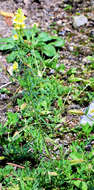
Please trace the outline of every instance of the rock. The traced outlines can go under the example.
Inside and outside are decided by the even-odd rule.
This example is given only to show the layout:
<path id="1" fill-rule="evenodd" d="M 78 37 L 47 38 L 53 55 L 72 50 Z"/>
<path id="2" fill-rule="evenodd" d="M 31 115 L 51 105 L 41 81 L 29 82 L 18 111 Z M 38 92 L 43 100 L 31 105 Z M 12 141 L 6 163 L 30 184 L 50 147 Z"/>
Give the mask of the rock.
<path id="1" fill-rule="evenodd" d="M 86 64 L 90 64 L 91 63 L 90 59 L 89 61 L 87 57 L 85 57 L 82 59 L 82 63 Z"/>
<path id="2" fill-rule="evenodd" d="M 91 5 L 94 6 L 94 0 L 91 0 Z"/>
<path id="3" fill-rule="evenodd" d="M 9 98 L 10 97 L 6 94 L 1 94 L 0 92 L 0 101 L 4 100 L 8 100 Z"/>
<path id="4" fill-rule="evenodd" d="M 92 144 L 89 144 L 85 146 L 85 150 L 87 151 L 91 151 L 92 146 L 90 145 Z"/>
<path id="5" fill-rule="evenodd" d="M 16 4 L 17 3 L 23 3 L 23 0 L 14 0 Z"/>
<path id="6" fill-rule="evenodd" d="M 69 50 L 71 53 L 74 49 L 74 47 L 73 46 L 69 46 Z"/>
<path id="7" fill-rule="evenodd" d="M 71 51 L 71 53 L 74 49 L 75 44 L 74 43 L 70 43 L 70 45 L 68 47 L 69 51 Z"/>
<path id="8" fill-rule="evenodd" d="M 82 3 L 84 1 L 82 0 L 73 0 L 73 2 L 76 3 Z M 72 0 L 71 0 L 71 1 L 72 1 Z"/>
<path id="9" fill-rule="evenodd" d="M 94 31 L 93 29 L 90 33 L 90 37 L 93 38 L 94 38 Z"/>
<path id="10" fill-rule="evenodd" d="M 54 68 L 53 70 L 52 68 L 49 73 L 50 74 L 54 74 L 55 72 Z"/>
<path id="11" fill-rule="evenodd" d="M 60 36 L 64 36 L 66 33 L 66 31 L 64 30 L 62 31 L 61 31 L 57 34 Z"/>
<path id="12" fill-rule="evenodd" d="M 91 39 L 92 42 L 94 42 L 94 30 L 91 30 L 89 35 Z"/>
<path id="13" fill-rule="evenodd" d="M 69 3 L 69 0 L 63 0 L 64 3 Z"/>
<path id="14" fill-rule="evenodd" d="M 61 26 L 62 24 L 62 20 L 59 20 L 55 23 L 57 23 L 57 25 Z"/>
<path id="15" fill-rule="evenodd" d="M 64 3 L 82 3 L 84 1 L 82 0 L 63 0 Z"/>
<path id="16" fill-rule="evenodd" d="M 79 28 L 79 27 L 84 25 L 87 24 L 88 20 L 87 17 L 83 16 L 85 15 L 81 15 L 79 16 L 74 16 L 73 19 L 73 27 L 75 28 Z"/>

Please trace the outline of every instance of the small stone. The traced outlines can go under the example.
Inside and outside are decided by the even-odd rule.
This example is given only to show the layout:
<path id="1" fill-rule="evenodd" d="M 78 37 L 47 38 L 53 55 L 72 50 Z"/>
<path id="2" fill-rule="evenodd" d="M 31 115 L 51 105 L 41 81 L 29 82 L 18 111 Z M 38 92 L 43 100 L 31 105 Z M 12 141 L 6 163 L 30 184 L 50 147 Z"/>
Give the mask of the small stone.
<path id="1" fill-rule="evenodd" d="M 13 0 L 17 3 L 22 3 L 24 1 L 22 0 Z"/>
<path id="2" fill-rule="evenodd" d="M 94 6 L 94 0 L 91 0 L 91 5 Z"/>
<path id="3" fill-rule="evenodd" d="M 64 3 L 69 3 L 69 0 L 63 0 Z"/>
<path id="4" fill-rule="evenodd" d="M 74 50 L 73 46 L 70 46 L 69 49 L 71 52 Z"/>
<path id="5" fill-rule="evenodd" d="M 84 25 L 87 24 L 88 20 L 87 17 L 83 16 L 85 15 L 81 15 L 79 16 L 74 16 L 73 19 L 73 27 L 75 28 L 79 28 L 79 27 Z"/>
<path id="6" fill-rule="evenodd" d="M 93 29 L 90 33 L 90 37 L 93 38 L 94 38 L 94 31 Z"/>
<path id="7" fill-rule="evenodd" d="M 62 24 L 62 20 L 58 20 L 57 23 L 57 25 L 61 26 Z"/>
<path id="8" fill-rule="evenodd" d="M 7 94 L 1 94 L 0 92 L 0 101 L 6 100 L 10 98 L 9 97 Z"/>
<path id="9" fill-rule="evenodd" d="M 83 0 L 73 0 L 73 2 L 76 2 L 76 3 L 82 3 L 83 2 Z M 72 0 L 71 0 L 72 1 Z"/>
<path id="10" fill-rule="evenodd" d="M 74 49 L 74 43 L 71 43 L 68 48 L 71 53 Z"/>
<path id="11" fill-rule="evenodd" d="M 56 68 L 59 68 L 60 67 L 60 63 L 59 62 L 56 66 Z"/>
<path id="12" fill-rule="evenodd" d="M 64 3 L 82 3 L 84 1 L 82 0 L 63 0 Z"/>
<path id="13" fill-rule="evenodd" d="M 88 57 L 84 57 L 82 60 L 82 61 L 85 65 L 86 63 L 89 64 L 91 63 L 91 60 L 88 59 Z"/>
<path id="14" fill-rule="evenodd" d="M 66 33 L 66 31 L 64 30 L 62 31 L 61 31 L 57 34 L 60 36 L 64 36 Z"/>
<path id="15" fill-rule="evenodd" d="M 87 151 L 91 151 L 91 144 L 89 144 L 85 146 L 85 150 Z"/>
<path id="16" fill-rule="evenodd" d="M 49 73 L 52 74 L 56 73 L 55 72 L 54 68 L 53 70 L 52 68 Z"/>

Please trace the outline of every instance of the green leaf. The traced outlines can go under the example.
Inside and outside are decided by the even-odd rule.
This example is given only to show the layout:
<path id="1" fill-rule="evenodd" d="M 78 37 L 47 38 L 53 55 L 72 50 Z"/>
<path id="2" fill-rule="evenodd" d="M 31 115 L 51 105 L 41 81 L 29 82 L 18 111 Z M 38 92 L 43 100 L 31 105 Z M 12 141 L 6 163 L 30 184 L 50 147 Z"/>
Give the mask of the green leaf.
<path id="1" fill-rule="evenodd" d="M 73 182 L 75 186 L 79 188 L 81 183 L 81 181 L 77 180 L 79 181 L 75 181 Z"/>
<path id="2" fill-rule="evenodd" d="M 88 56 L 86 57 L 89 61 L 94 62 L 94 56 Z"/>
<path id="3" fill-rule="evenodd" d="M 58 100 L 58 106 L 61 107 L 62 107 L 62 103 L 63 105 L 62 101 L 62 97 L 59 97 Z"/>
<path id="4" fill-rule="evenodd" d="M 84 79 L 79 77 L 75 77 L 73 73 L 69 78 L 68 81 L 71 82 L 79 82 L 84 80 Z"/>
<path id="5" fill-rule="evenodd" d="M 27 40 L 31 40 L 30 39 L 32 36 L 32 30 L 28 29 L 25 29 L 23 32 L 27 39 Z"/>
<path id="6" fill-rule="evenodd" d="M 65 69 L 65 68 L 64 64 L 60 64 L 60 65 L 57 69 L 57 71 L 59 71 L 63 72 Z"/>
<path id="7" fill-rule="evenodd" d="M 35 35 L 36 37 L 36 35 L 40 30 L 34 25 L 32 28 L 31 30 L 31 28 L 27 29 L 27 28 L 23 30 L 23 35 L 26 36 L 27 40 L 28 40 L 32 39 L 32 35 L 34 37 Z"/>
<path id="8" fill-rule="evenodd" d="M 25 51 L 21 49 L 18 51 L 17 52 L 18 56 L 23 57 L 27 54 L 27 51 Z"/>
<path id="9" fill-rule="evenodd" d="M 12 42 L 12 38 L 1 38 L 0 41 L 0 43 L 11 43 Z"/>
<path id="10" fill-rule="evenodd" d="M 76 151 L 71 153 L 70 152 L 70 157 L 74 160 L 82 159 L 82 155 Z"/>
<path id="11" fill-rule="evenodd" d="M 42 52 L 49 57 L 52 57 L 56 55 L 56 51 L 54 47 L 53 46 L 49 44 L 50 45 L 45 45 L 43 48 Z"/>
<path id="12" fill-rule="evenodd" d="M 67 10 L 71 10 L 72 8 L 72 6 L 68 4 L 64 9 L 66 11 Z"/>
<path id="13" fill-rule="evenodd" d="M 8 117 L 8 122 L 12 125 L 16 125 L 16 124 L 19 120 L 18 113 L 7 112 L 9 113 L 7 113 Z"/>
<path id="14" fill-rule="evenodd" d="M 36 50 L 34 51 L 31 50 L 31 55 L 35 57 L 37 58 L 35 59 L 42 61 L 42 58 L 39 52 L 39 51 Z"/>
<path id="15" fill-rule="evenodd" d="M 63 47 L 65 45 L 65 41 L 61 38 L 57 38 L 57 40 L 55 40 L 57 41 L 50 43 L 56 47 Z"/>
<path id="16" fill-rule="evenodd" d="M 82 110 L 76 109 L 72 109 L 67 112 L 70 114 L 83 115 L 84 115 L 84 112 Z"/>
<path id="17" fill-rule="evenodd" d="M 7 61 L 8 63 L 12 62 L 16 60 L 16 58 L 22 58 L 28 53 L 26 52 L 25 51 L 20 49 L 19 51 L 14 51 L 10 53 L 7 57 Z"/>
<path id="18" fill-rule="evenodd" d="M 0 49 L 1 51 L 5 50 L 9 50 L 13 48 L 15 44 L 14 43 L 12 38 L 1 38 L 0 41 Z"/>
<path id="19" fill-rule="evenodd" d="M 86 182 L 82 181 L 82 183 L 79 179 L 78 181 L 74 181 L 74 185 L 79 188 L 81 187 L 82 190 L 87 190 L 88 188 Z"/>
<path id="20" fill-rule="evenodd" d="M 80 159 L 73 159 L 75 160 L 70 160 L 71 165 L 74 165 L 79 164 L 85 161 L 86 160 Z"/>
<path id="21" fill-rule="evenodd" d="M 9 50 L 14 48 L 14 44 L 12 43 L 8 44 L 0 44 L 0 49 L 1 51 L 5 50 Z"/>
<path id="22" fill-rule="evenodd" d="M 14 51 L 10 53 L 7 57 L 7 62 L 9 63 L 15 61 L 15 60 L 17 56 L 17 52 L 19 51 Z"/>
<path id="23" fill-rule="evenodd" d="M 46 42 L 51 40 L 52 38 L 48 33 L 44 32 L 43 32 L 39 34 L 38 39 L 39 41 Z"/>
<path id="24" fill-rule="evenodd" d="M 82 190 L 87 190 L 88 188 L 86 182 L 82 182 Z"/>

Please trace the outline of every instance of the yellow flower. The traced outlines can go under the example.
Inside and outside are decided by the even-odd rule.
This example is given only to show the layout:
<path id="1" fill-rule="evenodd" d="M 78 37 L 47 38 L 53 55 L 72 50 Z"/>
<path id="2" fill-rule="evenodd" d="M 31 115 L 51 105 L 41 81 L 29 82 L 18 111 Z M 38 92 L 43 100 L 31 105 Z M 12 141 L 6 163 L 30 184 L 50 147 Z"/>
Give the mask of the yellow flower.
<path id="1" fill-rule="evenodd" d="M 22 9 L 18 9 L 13 19 L 13 21 L 15 29 L 25 28 L 23 27 L 25 27 L 25 23 L 24 22 L 26 18 L 24 15 L 24 12 L 23 14 Z"/>
<path id="2" fill-rule="evenodd" d="M 13 71 L 17 71 L 18 69 L 18 63 L 15 61 L 13 65 Z"/>
<path id="3" fill-rule="evenodd" d="M 13 38 L 15 39 L 13 40 L 18 40 L 18 35 L 16 34 L 14 34 Z"/>
<path id="4" fill-rule="evenodd" d="M 25 24 L 16 24 L 14 25 L 15 29 L 25 28 Z"/>

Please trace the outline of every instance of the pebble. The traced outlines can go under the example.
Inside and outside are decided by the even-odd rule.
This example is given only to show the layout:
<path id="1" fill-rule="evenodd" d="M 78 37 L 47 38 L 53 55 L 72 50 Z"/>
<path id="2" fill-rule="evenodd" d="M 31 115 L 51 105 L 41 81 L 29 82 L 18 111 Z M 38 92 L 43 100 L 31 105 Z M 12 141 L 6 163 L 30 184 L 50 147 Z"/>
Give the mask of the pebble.
<path id="1" fill-rule="evenodd" d="M 84 57 L 82 60 L 83 64 L 84 63 L 90 64 L 91 63 L 90 59 L 89 61 L 87 57 Z"/>
<path id="2" fill-rule="evenodd" d="M 76 44 L 72 43 L 68 46 L 69 51 L 73 52 L 72 51 L 74 50 L 74 45 Z"/>
<path id="3" fill-rule="evenodd" d="M 63 0 L 64 3 L 69 3 L 69 0 Z"/>
<path id="4" fill-rule="evenodd" d="M 75 28 L 79 28 L 79 27 L 84 25 L 88 23 L 88 21 L 87 17 L 83 16 L 85 15 L 81 15 L 79 16 L 74 16 L 73 19 L 73 27 Z"/>
<path id="5" fill-rule="evenodd" d="M 50 74 L 54 74 L 55 72 L 54 68 L 53 70 L 52 68 L 49 73 Z"/>
<path id="6" fill-rule="evenodd" d="M 58 20 L 56 23 L 58 23 L 56 24 L 61 26 L 62 24 L 62 20 Z"/>
<path id="7" fill-rule="evenodd" d="M 17 3 L 22 3 L 24 1 L 22 0 L 13 0 Z"/>
<path id="8" fill-rule="evenodd" d="M 6 100 L 10 98 L 9 97 L 7 94 L 1 94 L 0 92 L 0 101 Z"/>
<path id="9" fill-rule="evenodd" d="M 91 0 L 91 5 L 94 6 L 94 0 Z"/>
<path id="10" fill-rule="evenodd" d="M 94 31 L 93 29 L 90 33 L 90 37 L 93 38 L 94 38 Z"/>
<path id="11" fill-rule="evenodd" d="M 66 32 L 65 30 L 61 31 L 57 34 L 60 36 L 65 36 Z"/>

